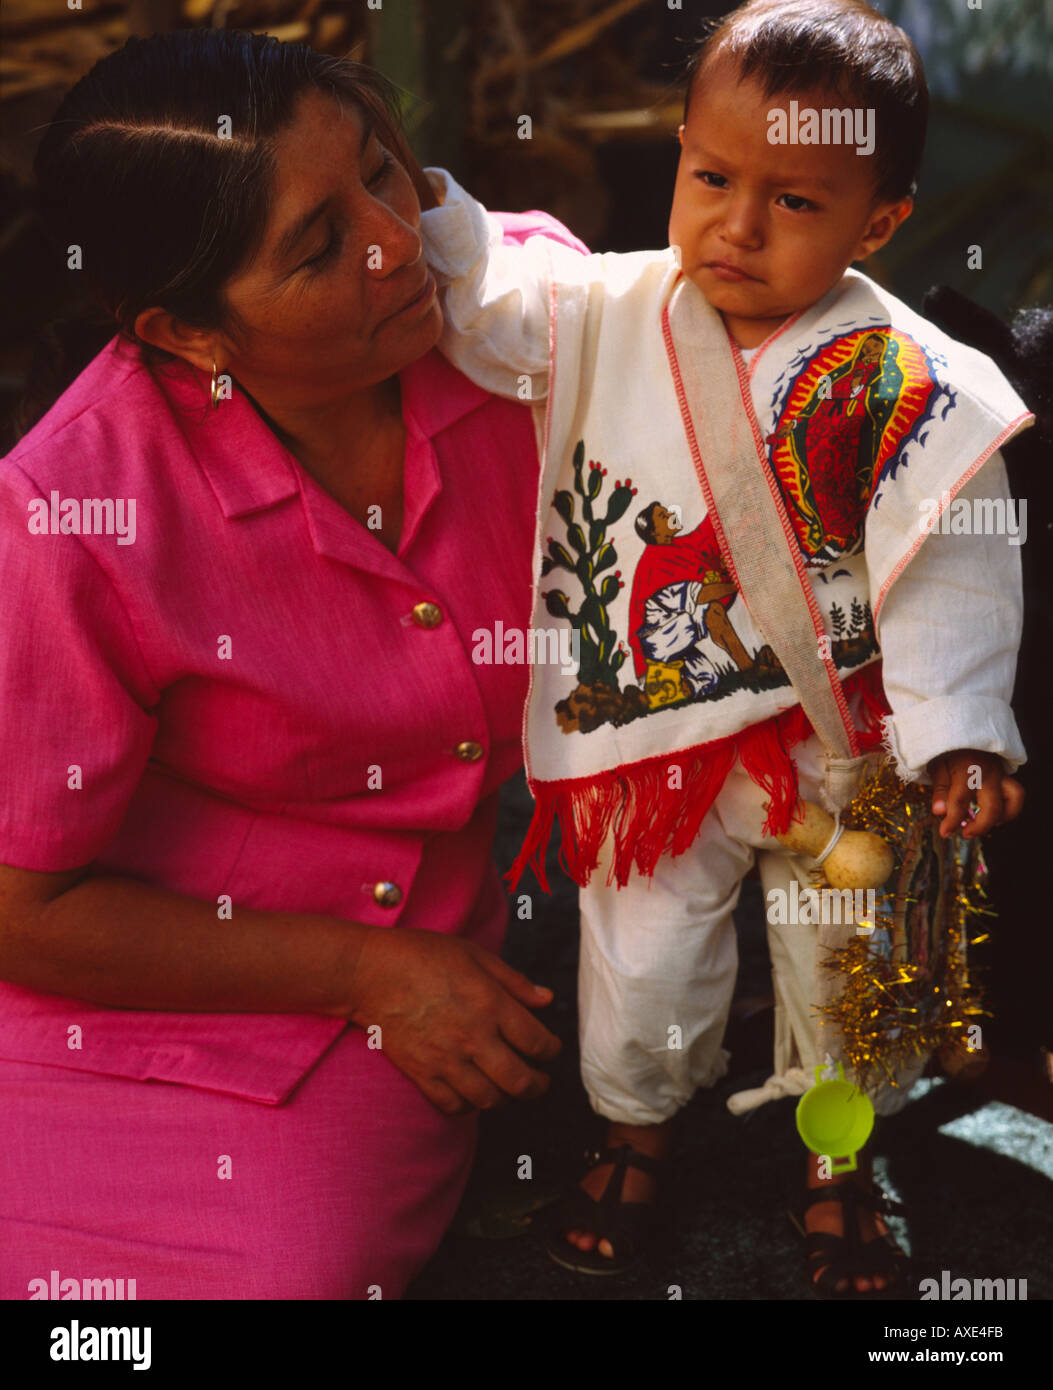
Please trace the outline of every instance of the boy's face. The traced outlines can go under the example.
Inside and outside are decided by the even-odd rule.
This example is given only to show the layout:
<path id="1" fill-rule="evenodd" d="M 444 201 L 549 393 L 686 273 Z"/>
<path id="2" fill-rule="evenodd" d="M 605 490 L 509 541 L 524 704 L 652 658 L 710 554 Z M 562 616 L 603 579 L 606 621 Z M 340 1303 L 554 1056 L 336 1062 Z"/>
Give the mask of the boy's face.
<path id="1" fill-rule="evenodd" d="M 681 153 L 669 225 L 669 243 L 680 247 L 682 269 L 720 313 L 740 347 L 758 346 L 788 317 L 814 303 L 836 284 L 849 264 L 882 247 L 912 209 L 911 200 L 879 201 L 874 188 L 874 155 L 858 155 L 854 145 L 771 144 L 769 113 L 798 103 L 800 110 L 849 105 L 823 89 L 767 97 L 758 82 L 740 80 L 735 66 L 718 55 L 697 82 L 686 124 L 680 128 Z"/>

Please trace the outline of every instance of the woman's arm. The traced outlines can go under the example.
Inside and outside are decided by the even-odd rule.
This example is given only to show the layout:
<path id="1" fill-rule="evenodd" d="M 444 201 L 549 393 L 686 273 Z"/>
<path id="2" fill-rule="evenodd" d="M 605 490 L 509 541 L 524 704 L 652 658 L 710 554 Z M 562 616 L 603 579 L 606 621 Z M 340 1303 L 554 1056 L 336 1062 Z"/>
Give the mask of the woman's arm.
<path id="1" fill-rule="evenodd" d="M 285 914 L 238 908 L 230 920 L 217 919 L 215 904 L 182 896 L 121 875 L 91 876 L 89 867 L 58 874 L 1 866 L 0 871 L 0 980 L 114 1007 L 195 1012 L 303 1012 L 348 1017 L 347 986 L 363 934 L 373 928 L 316 914 Z"/>
<path id="2" fill-rule="evenodd" d="M 192 1012 L 304 1012 L 346 1019 L 364 1027 L 380 1023 L 382 1050 L 446 1114 L 492 1106 L 507 1098 L 541 1095 L 549 1079 L 522 1059 L 548 1059 L 559 1051 L 559 1042 L 528 1010 L 549 1003 L 551 996 L 483 948 L 459 938 L 420 930 L 374 927 L 320 915 L 236 909 L 232 920 L 218 920 L 215 906 L 119 875 L 91 876 L 89 867 L 54 874 L 0 866 L 0 979 L 24 987 L 122 1008 Z"/>

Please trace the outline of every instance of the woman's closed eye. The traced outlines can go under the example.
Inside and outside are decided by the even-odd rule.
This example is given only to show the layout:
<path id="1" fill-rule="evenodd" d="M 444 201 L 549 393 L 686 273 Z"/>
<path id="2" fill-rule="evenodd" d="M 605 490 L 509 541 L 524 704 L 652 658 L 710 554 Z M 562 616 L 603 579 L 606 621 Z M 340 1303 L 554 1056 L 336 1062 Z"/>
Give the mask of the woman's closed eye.
<path id="1" fill-rule="evenodd" d="M 393 169 L 396 163 L 395 158 L 381 145 L 382 155 L 382 160 L 376 171 L 366 184 L 367 187 L 374 187 L 379 185 Z"/>
<path id="2" fill-rule="evenodd" d="M 324 248 L 317 254 L 301 264 L 300 270 L 317 269 L 335 258 L 343 244 L 343 234 L 334 234 Z M 365 186 L 370 189 L 381 186 L 393 169 L 396 161 L 385 149 L 380 166 L 367 182 Z"/>
<path id="3" fill-rule="evenodd" d="M 343 235 L 333 235 L 324 249 L 315 256 L 302 263 L 299 270 L 316 270 L 333 258 L 343 244 Z"/>

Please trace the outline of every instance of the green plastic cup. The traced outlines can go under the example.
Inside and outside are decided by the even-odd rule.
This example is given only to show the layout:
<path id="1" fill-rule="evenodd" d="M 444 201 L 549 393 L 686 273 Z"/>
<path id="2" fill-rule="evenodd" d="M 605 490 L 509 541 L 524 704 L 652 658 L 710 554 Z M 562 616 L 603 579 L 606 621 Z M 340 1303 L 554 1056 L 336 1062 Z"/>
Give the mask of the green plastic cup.
<path id="1" fill-rule="evenodd" d="M 799 1135 L 805 1144 L 814 1154 L 828 1158 L 832 1175 L 857 1170 L 857 1151 L 864 1147 L 873 1129 L 874 1111 L 870 1099 L 845 1078 L 842 1064 L 837 1062 L 838 1079 L 821 1080 L 823 1065 L 815 1068 L 816 1084 L 800 1098 L 796 1111 L 796 1123 Z"/>

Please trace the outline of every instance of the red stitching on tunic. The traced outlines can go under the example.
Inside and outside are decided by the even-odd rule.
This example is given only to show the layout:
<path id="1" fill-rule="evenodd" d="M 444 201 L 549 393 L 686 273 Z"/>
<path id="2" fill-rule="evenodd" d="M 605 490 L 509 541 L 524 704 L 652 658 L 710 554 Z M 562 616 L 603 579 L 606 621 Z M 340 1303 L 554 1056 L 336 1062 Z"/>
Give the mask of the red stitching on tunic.
<path id="1" fill-rule="evenodd" d="M 748 372 L 751 376 L 761 358 L 770 346 L 803 316 L 806 310 L 802 309 L 793 314 L 759 346 L 749 365 Z"/>

